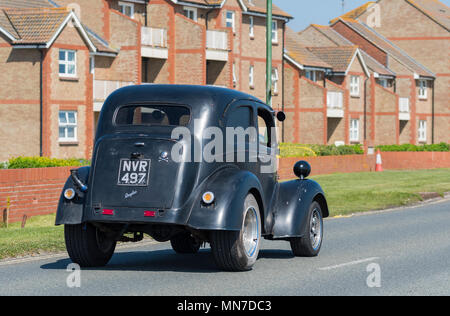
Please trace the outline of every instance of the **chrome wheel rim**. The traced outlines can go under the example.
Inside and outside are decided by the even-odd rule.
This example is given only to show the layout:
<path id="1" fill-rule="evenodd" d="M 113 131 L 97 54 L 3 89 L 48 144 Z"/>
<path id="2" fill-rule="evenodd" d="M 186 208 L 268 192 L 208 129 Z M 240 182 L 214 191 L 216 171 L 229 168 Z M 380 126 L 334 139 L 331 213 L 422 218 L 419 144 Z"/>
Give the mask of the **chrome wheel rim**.
<path id="1" fill-rule="evenodd" d="M 248 256 L 251 257 L 255 254 L 259 241 L 259 227 L 257 213 L 255 208 L 251 207 L 247 209 L 244 221 L 243 236 L 243 241 L 245 250 Z"/>
<path id="2" fill-rule="evenodd" d="M 310 222 L 310 236 L 311 244 L 313 249 L 316 250 L 318 249 L 321 243 L 322 237 L 322 222 L 320 212 L 317 208 L 313 210 L 313 211 Z"/>

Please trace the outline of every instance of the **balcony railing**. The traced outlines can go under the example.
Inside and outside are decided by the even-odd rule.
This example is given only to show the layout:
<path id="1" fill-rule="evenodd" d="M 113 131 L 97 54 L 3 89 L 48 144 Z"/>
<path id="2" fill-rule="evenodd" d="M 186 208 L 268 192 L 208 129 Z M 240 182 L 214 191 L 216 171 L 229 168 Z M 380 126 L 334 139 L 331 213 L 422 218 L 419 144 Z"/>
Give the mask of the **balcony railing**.
<path id="1" fill-rule="evenodd" d="M 411 117 L 410 110 L 410 105 L 409 98 L 400 98 L 399 101 L 399 120 L 404 121 L 409 121 Z"/>
<path id="2" fill-rule="evenodd" d="M 143 46 L 147 46 L 163 48 L 167 48 L 167 31 L 166 29 L 158 28 L 146 27 L 142 27 L 142 37 L 141 41 Z"/>
<path id="3" fill-rule="evenodd" d="M 331 118 L 343 118 L 344 116 L 343 103 L 343 93 L 341 92 L 335 92 L 329 91 L 331 92 L 327 92 L 327 116 Z"/>
<path id="4" fill-rule="evenodd" d="M 95 80 L 94 83 L 94 102 L 101 102 L 105 100 L 111 93 L 120 88 L 125 86 L 132 85 L 135 83 L 133 82 L 113 81 L 99 80 Z"/>
<path id="5" fill-rule="evenodd" d="M 224 31 L 212 30 L 207 30 L 207 41 L 206 45 L 207 49 L 222 50 L 228 50 L 228 32 Z"/>

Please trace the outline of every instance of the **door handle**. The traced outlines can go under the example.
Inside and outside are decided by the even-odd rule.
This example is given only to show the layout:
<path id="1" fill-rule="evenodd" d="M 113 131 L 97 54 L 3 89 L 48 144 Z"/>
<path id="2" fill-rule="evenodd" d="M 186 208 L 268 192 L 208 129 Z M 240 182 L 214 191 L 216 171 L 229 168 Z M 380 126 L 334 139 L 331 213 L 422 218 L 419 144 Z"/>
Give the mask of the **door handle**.
<path id="1" fill-rule="evenodd" d="M 133 145 L 136 147 L 145 147 L 145 143 L 143 142 L 137 142 Z"/>

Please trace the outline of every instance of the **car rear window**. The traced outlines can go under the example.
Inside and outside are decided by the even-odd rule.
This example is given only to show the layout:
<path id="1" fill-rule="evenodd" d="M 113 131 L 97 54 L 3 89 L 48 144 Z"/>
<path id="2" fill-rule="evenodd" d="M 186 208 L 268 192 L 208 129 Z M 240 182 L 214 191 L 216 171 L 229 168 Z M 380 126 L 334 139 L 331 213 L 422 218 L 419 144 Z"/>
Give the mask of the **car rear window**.
<path id="1" fill-rule="evenodd" d="M 116 115 L 115 122 L 116 125 L 138 125 L 161 126 L 184 126 L 188 125 L 191 117 L 190 109 L 183 106 L 161 105 L 133 105 L 120 108 Z"/>

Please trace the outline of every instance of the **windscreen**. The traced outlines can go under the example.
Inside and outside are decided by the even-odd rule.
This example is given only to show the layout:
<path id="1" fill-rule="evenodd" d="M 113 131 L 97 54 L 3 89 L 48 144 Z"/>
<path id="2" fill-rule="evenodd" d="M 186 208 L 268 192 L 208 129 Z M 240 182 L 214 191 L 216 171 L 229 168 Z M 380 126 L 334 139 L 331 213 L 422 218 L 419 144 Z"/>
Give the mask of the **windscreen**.
<path id="1" fill-rule="evenodd" d="M 183 106 L 161 105 L 132 105 L 128 106 L 125 106 L 119 109 L 115 119 L 115 124 L 124 126 L 129 125 L 165 126 L 187 126 L 189 123 L 191 115 L 189 108 Z"/>

